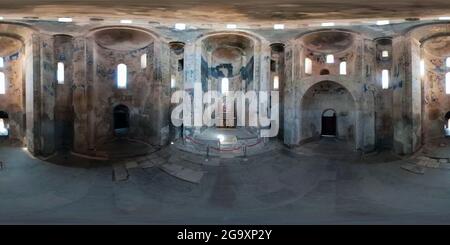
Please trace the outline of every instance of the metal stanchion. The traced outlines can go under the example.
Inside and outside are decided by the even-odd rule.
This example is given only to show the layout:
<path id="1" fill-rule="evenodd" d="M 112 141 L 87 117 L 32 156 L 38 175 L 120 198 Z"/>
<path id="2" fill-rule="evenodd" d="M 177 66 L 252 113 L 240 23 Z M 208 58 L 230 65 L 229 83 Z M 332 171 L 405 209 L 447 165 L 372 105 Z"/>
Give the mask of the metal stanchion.
<path id="1" fill-rule="evenodd" d="M 206 157 L 205 161 L 208 162 L 209 160 L 209 152 L 210 148 L 209 147 L 211 146 L 208 145 L 206 149 Z"/>
<path id="2" fill-rule="evenodd" d="M 247 157 L 247 145 L 244 145 L 243 148 L 243 161 L 247 161 L 248 160 Z"/>

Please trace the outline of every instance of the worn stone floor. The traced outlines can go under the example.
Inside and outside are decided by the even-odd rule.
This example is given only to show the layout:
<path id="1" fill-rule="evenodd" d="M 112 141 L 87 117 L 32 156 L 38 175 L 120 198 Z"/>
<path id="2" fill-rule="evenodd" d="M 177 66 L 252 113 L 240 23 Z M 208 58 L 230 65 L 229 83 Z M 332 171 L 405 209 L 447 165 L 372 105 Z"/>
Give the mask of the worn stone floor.
<path id="1" fill-rule="evenodd" d="M 21 147 L 0 146 L 0 159 L 6 162 L 5 168 L 0 171 L 0 223 L 9 224 L 233 224 L 450 224 L 450 169 L 428 168 L 420 175 L 400 167 L 409 161 L 395 156 L 388 152 L 374 153 L 362 156 L 337 142 L 323 140 L 292 149 L 280 147 L 260 155 L 244 158 L 216 159 L 205 162 L 203 157 L 184 152 L 168 147 L 149 156 L 120 162 L 104 162 L 83 159 L 68 155 L 60 154 L 44 161 L 32 157 Z M 193 175 L 196 181 L 188 181 Z"/>

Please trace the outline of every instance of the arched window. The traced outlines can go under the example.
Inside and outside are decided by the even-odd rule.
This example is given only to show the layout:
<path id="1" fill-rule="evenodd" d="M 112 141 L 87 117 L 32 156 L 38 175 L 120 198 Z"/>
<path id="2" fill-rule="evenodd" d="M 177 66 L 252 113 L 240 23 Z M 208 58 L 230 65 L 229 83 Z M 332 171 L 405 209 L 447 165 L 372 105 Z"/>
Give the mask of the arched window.
<path id="1" fill-rule="evenodd" d="M 9 132 L 8 127 L 9 129 L 8 122 L 8 114 L 6 112 L 2 111 L 0 111 L 0 136 L 8 136 L 9 134 Z"/>
<path id="2" fill-rule="evenodd" d="M 120 88 L 126 88 L 127 86 L 127 66 L 124 64 L 119 64 L 117 67 L 117 87 Z"/>
<path id="3" fill-rule="evenodd" d="M 229 90 L 229 79 L 227 78 L 222 78 L 221 83 L 221 90 L 222 94 L 226 94 Z"/>
<path id="4" fill-rule="evenodd" d="M 171 75 L 171 88 L 175 88 L 176 84 L 176 76 L 175 75 Z"/>
<path id="5" fill-rule="evenodd" d="M 389 57 L 389 51 L 385 50 L 383 50 L 382 53 L 382 57 L 385 58 Z"/>
<path id="6" fill-rule="evenodd" d="M 2 57 L 0 57 L 0 68 L 4 68 L 4 58 Z"/>
<path id="7" fill-rule="evenodd" d="M 382 89 L 388 89 L 389 87 L 389 70 L 385 69 L 386 70 L 382 70 Z"/>
<path id="8" fill-rule="evenodd" d="M 340 75 L 346 75 L 347 73 L 347 62 L 344 61 L 340 63 Z"/>
<path id="9" fill-rule="evenodd" d="M 326 56 L 326 63 L 330 63 L 328 64 L 334 63 L 334 55 L 329 54 L 329 55 Z"/>
<path id="10" fill-rule="evenodd" d="M 62 62 L 58 62 L 57 65 L 57 80 L 58 84 L 64 84 L 64 72 L 65 68 L 64 67 L 64 63 Z"/>
<path id="11" fill-rule="evenodd" d="M 0 72 L 0 94 L 5 94 L 6 92 L 6 83 L 5 74 L 2 72 Z"/>
<path id="12" fill-rule="evenodd" d="M 308 75 L 312 74 L 312 62 L 310 58 L 305 58 L 305 74 L 309 74 Z"/>
<path id="13" fill-rule="evenodd" d="M 446 94 L 450 94 L 450 72 L 447 72 L 445 78 L 445 86 Z"/>
<path id="14" fill-rule="evenodd" d="M 320 75 L 329 75 L 330 73 L 331 72 L 327 69 L 323 69 L 320 71 Z"/>
<path id="15" fill-rule="evenodd" d="M 424 76 L 425 74 L 425 61 L 422 59 L 420 62 L 420 72 L 421 76 Z"/>
<path id="16" fill-rule="evenodd" d="M 279 76 L 275 75 L 273 79 L 273 88 L 276 90 L 280 89 L 279 88 Z"/>
<path id="17" fill-rule="evenodd" d="M 145 69 L 147 66 L 147 54 L 142 54 L 141 57 L 141 69 Z"/>
<path id="18" fill-rule="evenodd" d="M 446 60 L 446 67 L 450 67 L 450 57 L 447 57 Z"/>

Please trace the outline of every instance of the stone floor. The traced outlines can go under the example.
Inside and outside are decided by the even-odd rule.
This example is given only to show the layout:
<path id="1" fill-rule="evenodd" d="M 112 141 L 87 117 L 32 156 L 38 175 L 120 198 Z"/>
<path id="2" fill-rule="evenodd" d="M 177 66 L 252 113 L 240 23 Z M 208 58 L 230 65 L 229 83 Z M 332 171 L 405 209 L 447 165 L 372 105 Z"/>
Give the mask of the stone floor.
<path id="1" fill-rule="evenodd" d="M 260 155 L 243 158 L 211 158 L 207 161 L 201 156 L 180 151 L 173 147 L 164 148 L 146 156 L 113 161 L 88 160 L 69 155 L 59 154 L 45 161 L 33 158 L 23 148 L 0 146 L 0 159 L 6 162 L 5 168 L 0 171 L 0 223 L 17 224 L 25 223 L 38 224 L 341 224 L 422 224 L 450 223 L 450 170 L 418 164 L 425 155 L 402 159 L 387 152 L 383 152 L 361 155 L 337 141 L 323 140 L 292 149 L 279 147 Z M 410 171 L 404 166 L 422 166 L 423 172 Z"/>

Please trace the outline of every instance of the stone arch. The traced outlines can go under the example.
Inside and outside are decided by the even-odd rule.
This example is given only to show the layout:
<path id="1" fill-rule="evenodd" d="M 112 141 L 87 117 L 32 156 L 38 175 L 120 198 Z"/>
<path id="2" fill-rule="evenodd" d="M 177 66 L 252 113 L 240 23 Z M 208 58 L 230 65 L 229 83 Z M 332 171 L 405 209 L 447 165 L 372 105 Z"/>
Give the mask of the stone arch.
<path id="1" fill-rule="evenodd" d="M 348 90 L 345 86 L 338 82 L 327 80 L 321 80 L 310 85 L 299 99 L 300 103 L 299 111 L 300 119 L 300 143 L 309 141 L 312 139 L 320 137 L 324 133 L 323 116 L 325 111 L 333 110 L 337 115 L 335 134 L 337 138 L 345 139 L 356 142 L 357 135 L 355 135 L 355 130 L 357 127 L 357 108 L 356 101 L 350 90 Z"/>
<path id="2" fill-rule="evenodd" d="M 315 85 L 324 81 L 329 81 L 340 85 L 348 91 L 355 105 L 354 109 L 355 111 L 355 125 L 354 136 L 355 148 L 362 151 L 370 151 L 374 149 L 375 145 L 375 114 L 374 93 L 373 89 L 369 89 L 363 84 L 358 84 L 350 83 L 341 76 L 331 75 L 327 75 L 319 77 L 310 77 L 303 80 L 301 84 L 297 83 L 291 88 L 287 90 L 289 92 L 286 100 L 286 111 L 284 120 L 285 131 L 289 131 L 284 136 L 284 143 L 290 145 L 295 145 L 303 143 L 304 137 L 304 132 L 302 132 L 302 115 L 301 111 L 303 98 L 307 92 L 309 90 Z"/>

